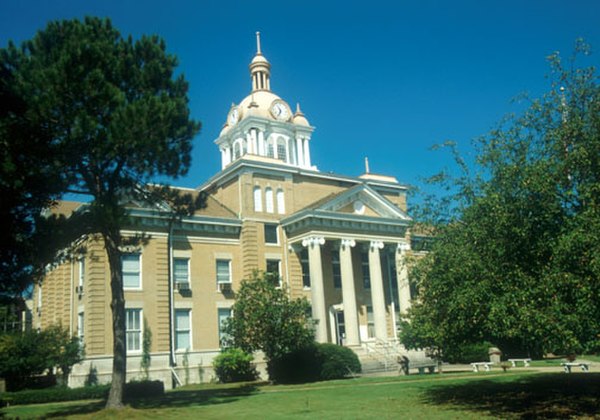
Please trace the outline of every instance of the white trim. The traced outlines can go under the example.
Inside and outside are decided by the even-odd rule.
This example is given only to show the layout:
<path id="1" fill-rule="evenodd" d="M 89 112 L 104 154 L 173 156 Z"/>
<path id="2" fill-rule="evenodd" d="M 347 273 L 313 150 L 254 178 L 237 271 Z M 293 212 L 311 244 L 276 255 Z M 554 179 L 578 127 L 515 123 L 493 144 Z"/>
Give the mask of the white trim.
<path id="1" fill-rule="evenodd" d="M 141 249 L 140 251 L 130 252 L 123 252 L 121 256 L 121 273 L 123 277 L 123 256 L 128 255 L 138 255 L 139 271 L 139 287 L 126 287 L 123 280 L 123 291 L 143 291 L 143 262 Z"/>
<path id="2" fill-rule="evenodd" d="M 143 308 L 139 307 L 134 308 L 126 308 L 125 315 L 125 331 L 126 335 L 125 340 L 126 353 L 129 355 L 134 355 L 141 354 L 143 350 L 143 345 L 144 323 Z M 128 328 L 127 321 L 127 311 L 139 311 L 139 349 L 130 350 L 127 345 L 128 340 L 127 339 Z M 133 331 L 138 331 L 136 330 L 130 330 Z"/>
<path id="3" fill-rule="evenodd" d="M 179 308 L 175 307 L 175 326 L 174 330 L 175 340 L 175 344 L 174 349 L 176 353 L 183 353 L 193 350 L 192 321 L 192 308 Z M 177 338 L 178 334 L 177 323 L 177 311 L 183 312 L 183 311 L 187 312 L 188 318 L 188 333 L 189 347 L 184 349 L 180 348 L 177 348 Z"/>

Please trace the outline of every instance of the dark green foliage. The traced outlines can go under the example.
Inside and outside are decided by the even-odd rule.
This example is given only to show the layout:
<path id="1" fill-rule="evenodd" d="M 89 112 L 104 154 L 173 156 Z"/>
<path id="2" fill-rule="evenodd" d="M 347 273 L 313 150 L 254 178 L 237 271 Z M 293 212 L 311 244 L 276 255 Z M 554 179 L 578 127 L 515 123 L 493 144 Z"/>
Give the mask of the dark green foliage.
<path id="1" fill-rule="evenodd" d="M 270 373 L 270 379 L 278 383 L 301 383 L 337 379 L 341 379 L 353 374 L 362 372 L 360 362 L 357 356 L 351 349 L 338 345 L 326 343 L 313 343 L 309 345 L 295 350 L 279 357 L 273 361 Z"/>
<path id="2" fill-rule="evenodd" d="M 238 348 L 229 348 L 224 351 L 215 358 L 213 362 L 213 366 L 219 382 L 224 383 L 250 381 L 255 381 L 258 377 L 258 373 L 253 362 L 254 358 L 251 353 L 249 354 Z"/>
<path id="3" fill-rule="evenodd" d="M 53 402 L 70 401 L 92 399 L 104 399 L 107 397 L 110 385 L 101 385 L 93 387 L 71 388 L 63 386 L 50 388 L 39 390 L 25 390 L 17 392 L 9 392 L 0 394 L 1 405 L 16 405 L 37 404 Z"/>
<path id="4" fill-rule="evenodd" d="M 508 119 L 477 143 L 476 167 L 474 171 L 455 153 L 461 175 L 453 178 L 443 174 L 434 178 L 451 191 L 452 212 L 440 211 L 448 202 L 436 207 L 428 206 L 421 219 L 436 233 L 429 254 L 412 267 L 411 276 L 419 291 L 419 300 L 414 304 L 410 313 L 412 328 L 402 341 L 410 347 L 432 347 L 444 353 L 467 342 L 489 341 L 497 344 L 506 356 L 524 354 L 536 357 L 546 352 L 577 353 L 597 346 L 600 323 L 600 186 L 600 88 L 594 68 L 579 68 L 574 61 L 564 66 L 558 54 L 550 56 L 552 87 L 540 100 L 534 100 L 522 115 Z M 588 55 L 588 47 L 579 43 L 576 52 Z"/>
<path id="5" fill-rule="evenodd" d="M 59 368 L 65 378 L 68 374 L 72 366 L 83 359 L 83 351 L 77 337 L 70 337 L 67 330 L 56 326 L 42 331 L 30 331 L 0 335 L 0 377 L 6 378 L 8 390 L 18 390 L 27 384 L 28 378 L 54 368 Z"/>
<path id="6" fill-rule="evenodd" d="M 284 289 L 276 286 L 278 282 L 265 273 L 259 275 L 256 271 L 250 279 L 242 281 L 240 289 L 236 295 L 236 301 L 232 308 L 234 316 L 225 323 L 224 330 L 228 337 L 225 341 L 226 345 L 239 348 L 249 353 L 259 350 L 263 351 L 267 359 L 268 369 L 270 374 L 271 361 L 294 350 L 308 345 L 313 342 L 314 336 L 311 319 L 309 314 L 310 308 L 306 299 L 291 300 Z"/>
<path id="7" fill-rule="evenodd" d="M 446 351 L 443 358 L 444 362 L 452 363 L 469 364 L 467 363 L 489 361 L 489 349 L 496 346 L 488 342 L 483 342 L 481 343 L 468 343 L 451 348 Z"/>
<path id="8" fill-rule="evenodd" d="M 189 167 L 192 139 L 201 126 L 190 117 L 187 94 L 188 86 L 182 75 L 176 75 L 177 59 L 166 51 L 165 41 L 156 36 L 143 36 L 137 40 L 121 36 L 108 19 L 89 18 L 52 22 L 19 48 L 12 44 L 0 52 L 0 70 L 8 82 L 13 108 L 8 110 L 9 129 L 15 132 L 16 136 L 10 136 L 4 123 L 0 126 L 0 134 L 2 142 L 20 142 L 14 155 L 21 157 L 23 151 L 40 146 L 47 159 L 39 162 L 50 166 L 48 179 L 55 181 L 55 167 L 60 168 L 56 189 L 42 195 L 42 205 L 54 194 L 69 192 L 88 196 L 89 204 L 81 215 L 85 217 L 85 224 L 73 217 L 68 220 L 80 229 L 80 233 L 93 233 L 101 236 L 107 253 L 110 271 L 113 342 L 113 368 L 112 389 L 107 405 L 118 408 L 122 406 L 122 394 L 126 370 L 124 304 L 122 276 L 120 270 L 121 247 L 140 240 L 124 241 L 120 233 L 123 228 L 132 224 L 125 206 L 134 199 L 154 208 L 163 208 L 171 224 L 180 216 L 187 214 L 196 202 L 191 196 L 180 200 L 175 192 L 160 188 L 146 188 L 147 183 L 159 177 L 177 177 L 186 174 Z M 38 159 L 35 155 L 33 161 L 14 169 L 10 161 L 8 169 L 18 176 L 29 167 L 36 167 Z M 38 184 L 33 182 L 35 188 L 23 187 L 26 197 L 37 190 Z M 8 211 L 13 213 L 25 199 L 19 199 Z M 31 138 L 42 144 L 30 143 Z"/>
<path id="9" fill-rule="evenodd" d="M 124 395 L 125 399 L 129 400 L 141 398 L 146 398 L 159 397 L 164 394 L 164 385 L 162 381 L 156 380 L 143 380 L 141 381 L 132 381 L 125 384 Z"/>
<path id="10" fill-rule="evenodd" d="M 361 364 L 356 354 L 350 348 L 328 343 L 317 344 L 318 355 L 321 362 L 321 366 L 319 379 L 322 380 L 340 379 L 353 374 L 361 372 Z"/>

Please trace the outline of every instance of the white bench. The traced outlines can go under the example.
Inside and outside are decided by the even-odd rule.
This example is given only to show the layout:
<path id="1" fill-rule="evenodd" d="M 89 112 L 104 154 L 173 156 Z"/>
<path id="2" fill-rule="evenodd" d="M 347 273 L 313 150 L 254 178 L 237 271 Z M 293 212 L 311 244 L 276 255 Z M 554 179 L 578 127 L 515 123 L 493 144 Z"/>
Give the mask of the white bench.
<path id="1" fill-rule="evenodd" d="M 490 366 L 493 365 L 493 362 L 474 362 L 476 363 L 471 363 L 471 366 L 474 372 L 479 372 L 479 367 L 483 366 L 486 372 L 489 372 L 490 370 Z"/>
<path id="2" fill-rule="evenodd" d="M 512 367 L 516 367 L 517 366 L 517 362 L 522 362 L 524 365 L 524 367 L 529 367 L 530 365 L 531 359 L 529 358 L 524 358 L 522 359 L 508 359 L 508 360 L 512 365 Z"/>
<path id="3" fill-rule="evenodd" d="M 561 364 L 564 368 L 565 373 L 571 373 L 571 368 L 574 367 L 580 367 L 583 372 L 589 372 L 589 363 L 579 362 L 568 362 L 566 363 L 561 363 Z"/>

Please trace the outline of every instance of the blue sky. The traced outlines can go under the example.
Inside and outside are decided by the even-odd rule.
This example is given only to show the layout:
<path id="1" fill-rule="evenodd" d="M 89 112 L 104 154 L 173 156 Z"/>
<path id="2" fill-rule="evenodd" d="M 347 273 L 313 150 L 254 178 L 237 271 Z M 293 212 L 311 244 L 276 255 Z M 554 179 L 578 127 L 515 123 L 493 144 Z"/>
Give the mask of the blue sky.
<path id="1" fill-rule="evenodd" d="M 203 123 L 201 133 L 195 138 L 192 168 L 187 176 L 173 183 L 188 187 L 198 186 L 220 169 L 220 154 L 214 144 L 232 102 L 239 103 L 250 91 L 248 65 L 255 52 L 255 30 L 262 33 L 262 51 L 272 64 L 271 89 L 293 106 L 297 101 L 315 129 L 311 149 L 312 161 L 323 171 L 356 176 L 364 172 L 364 156 L 368 156 L 372 172 L 393 175 L 406 184 L 421 186 L 421 178 L 432 174 L 450 163 L 448 155 L 428 150 L 434 144 L 453 139 L 467 155 L 471 140 L 489 131 L 506 114 L 520 108 L 510 100 L 523 91 L 537 97 L 548 89 L 546 56 L 557 50 L 569 56 L 576 38 L 583 37 L 596 49 L 600 49 L 600 2 L 595 0 L 465 1 L 323 1 L 226 1 L 38 0 L 1 0 L 0 5 L 0 46 L 5 47 L 9 39 L 19 42 L 30 38 L 50 20 L 76 18 L 91 15 L 109 17 L 123 35 L 157 34 L 166 39 L 168 50 L 179 57 L 180 69 L 189 81 L 192 116 Z M 592 54 L 590 63 L 598 64 L 600 55 Z"/>

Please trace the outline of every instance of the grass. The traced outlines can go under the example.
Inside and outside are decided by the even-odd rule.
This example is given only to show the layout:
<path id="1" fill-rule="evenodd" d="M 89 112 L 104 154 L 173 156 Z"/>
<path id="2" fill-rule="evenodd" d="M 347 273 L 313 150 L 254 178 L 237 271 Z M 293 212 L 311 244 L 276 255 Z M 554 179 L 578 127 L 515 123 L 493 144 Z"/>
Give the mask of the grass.
<path id="1" fill-rule="evenodd" d="M 467 419 L 536 417 L 561 418 L 577 416 L 592 417 L 600 411 L 600 374 L 591 373 L 579 374 L 516 372 L 498 372 L 412 376 L 404 377 L 371 377 L 298 385 L 279 386 L 260 384 L 230 385 L 204 385 L 184 387 L 167 393 L 161 398 L 137 400 L 121 412 L 103 410 L 103 401 L 97 400 L 9 407 L 0 412 L 10 418 L 68 417 L 89 419 L 136 418 L 203 418 L 207 419 L 236 418 L 314 418 L 324 419 L 363 418 L 456 418 Z"/>

